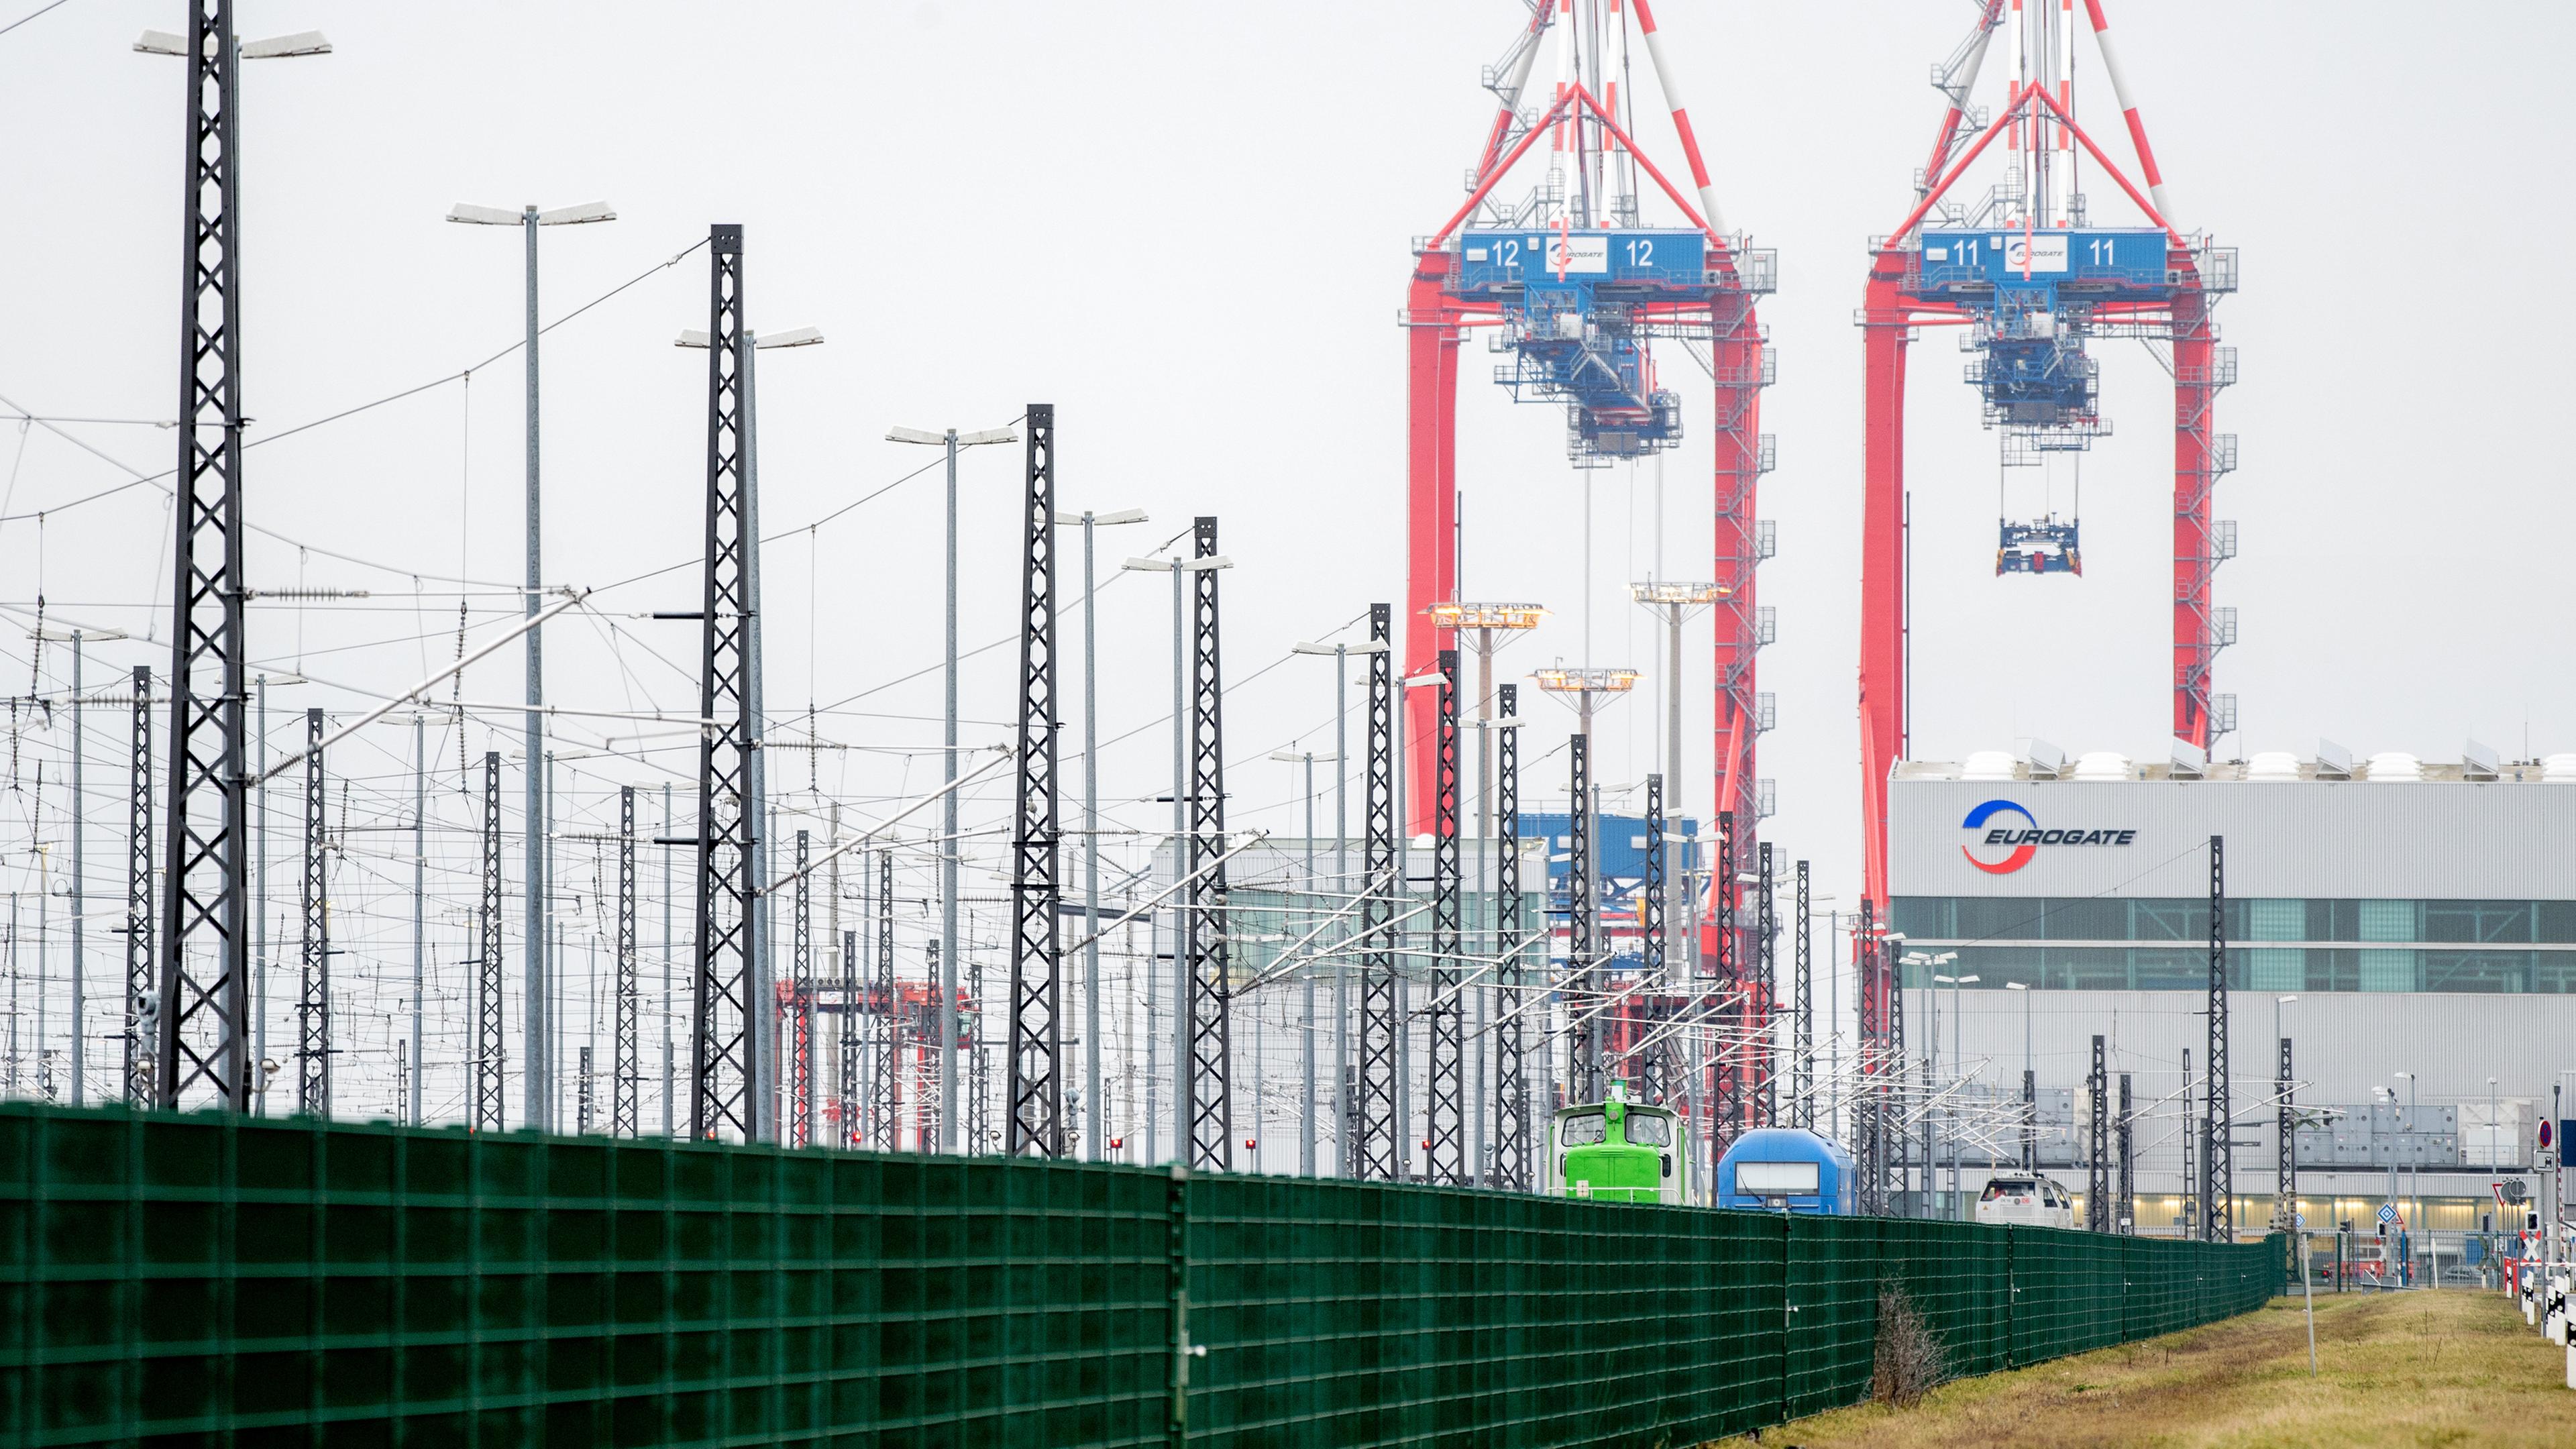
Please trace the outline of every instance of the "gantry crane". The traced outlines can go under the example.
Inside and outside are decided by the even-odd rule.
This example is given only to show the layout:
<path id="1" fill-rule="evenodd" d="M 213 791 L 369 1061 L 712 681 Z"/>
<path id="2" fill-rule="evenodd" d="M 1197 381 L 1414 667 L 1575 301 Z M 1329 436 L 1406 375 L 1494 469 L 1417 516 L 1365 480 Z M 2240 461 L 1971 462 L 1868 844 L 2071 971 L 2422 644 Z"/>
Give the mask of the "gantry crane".
<path id="1" fill-rule="evenodd" d="M 1403 318 L 1408 340 L 1408 582 L 1403 662 L 1407 679 L 1430 672 L 1440 649 L 1460 646 L 1435 606 L 1457 603 L 1455 438 L 1459 348 L 1468 329 L 1490 329 L 1496 380 L 1518 400 L 1564 406 L 1569 458 L 1576 467 L 1600 467 L 1674 447 L 1685 427 L 1678 395 L 1658 383 L 1652 341 L 1677 339 L 1707 368 L 1714 386 L 1715 810 L 1732 816 L 1747 851 L 1764 803 L 1755 772 L 1755 656 L 1769 629 L 1755 598 L 1756 482 L 1773 455 L 1758 426 L 1758 399 L 1774 368 L 1756 312 L 1756 298 L 1772 290 L 1777 258 L 1725 230 L 1710 176 L 1649 0 L 1534 0 L 1527 23 L 1485 81 L 1501 103 L 1467 179 L 1468 197 L 1436 232 L 1418 244 Z M 1653 70 L 1694 189 L 1686 195 L 1635 145 L 1629 57 L 1633 37 Z M 1426 689 L 1405 698 L 1408 820 L 1432 818 L 1434 701 Z M 1514 200 L 1500 194 L 1508 174 L 1544 143 L 1546 174 Z M 1642 217 L 1640 175 L 1687 223 L 1650 226 Z M 1522 106 L 1543 52 L 1553 52 L 1554 80 L 1545 106 Z"/>
<path id="2" fill-rule="evenodd" d="M 1889 234 L 1873 241 L 1862 322 L 1866 349 L 1865 501 L 1860 685 L 1865 917 L 1887 928 L 1887 785 L 1892 767 L 1907 754 L 1904 413 L 1908 345 L 1923 326 L 1955 326 L 2005 470 L 2075 455 L 2109 430 L 2099 413 L 2093 339 L 2140 337 L 2169 369 L 2175 390 L 2172 583 L 2173 733 L 2183 750 L 2203 752 L 2233 725 L 2233 696 L 2212 694 L 2212 659 L 2234 636 L 2233 611 L 2211 606 L 2214 567 L 2234 552 L 2234 526 L 2210 518 L 2212 485 L 2235 464 L 2235 438 L 2214 432 L 2214 397 L 2235 378 L 2234 350 L 2218 346 L 2211 306 L 2236 286 L 2237 255 L 2184 228 L 2159 171 L 2100 0 L 2082 0 L 2144 186 L 2134 182 L 2077 121 L 2075 0 L 1986 0 L 1969 35 L 1933 73 L 1947 104 L 1910 210 Z M 1998 572 L 2081 572 L 2076 522 L 2055 517 L 2000 521 Z M 2100 226 L 2090 220 L 2079 167 L 2085 158 L 2133 204 L 2144 225 Z M 1870 946 L 1862 994 L 1863 1034 L 1883 1041 L 1892 1030 L 1884 946 Z M 1969 100 L 1994 43 L 2005 48 L 2003 105 L 1987 117 Z M 1961 179 L 1999 141 L 2006 160 L 1999 182 L 1978 196 L 1960 190 Z"/>

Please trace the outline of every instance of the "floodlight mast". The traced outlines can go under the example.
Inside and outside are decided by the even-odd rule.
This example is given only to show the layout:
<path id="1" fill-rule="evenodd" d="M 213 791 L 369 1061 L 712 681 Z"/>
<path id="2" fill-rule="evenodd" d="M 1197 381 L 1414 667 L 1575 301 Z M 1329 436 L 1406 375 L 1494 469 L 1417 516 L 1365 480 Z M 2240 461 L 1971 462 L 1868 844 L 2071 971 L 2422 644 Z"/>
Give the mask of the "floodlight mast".
<path id="1" fill-rule="evenodd" d="M 556 1126 L 552 1090 L 554 1084 L 551 896 L 543 817 L 544 702 L 541 624 L 531 623 L 525 634 L 523 747 L 525 751 L 524 796 L 523 942 L 526 954 L 524 1098 L 527 1124 L 545 1131 Z M 615 211 L 602 200 L 543 210 L 531 203 L 516 211 L 459 202 L 447 214 L 450 223 L 514 227 L 522 230 L 524 246 L 524 611 L 531 621 L 539 616 L 542 593 L 542 515 L 538 229 L 545 226 L 590 224 L 616 220 Z"/>

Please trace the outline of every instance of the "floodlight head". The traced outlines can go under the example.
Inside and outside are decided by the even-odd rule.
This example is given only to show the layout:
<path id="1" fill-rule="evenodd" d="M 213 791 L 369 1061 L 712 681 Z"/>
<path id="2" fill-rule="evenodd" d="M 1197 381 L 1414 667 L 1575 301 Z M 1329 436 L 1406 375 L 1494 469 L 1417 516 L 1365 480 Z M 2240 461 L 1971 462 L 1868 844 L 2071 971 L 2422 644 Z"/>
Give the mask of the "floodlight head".
<path id="1" fill-rule="evenodd" d="M 675 347 L 704 349 L 711 345 L 711 335 L 704 330 L 692 329 L 683 329 L 676 337 L 674 343 Z"/>
<path id="2" fill-rule="evenodd" d="M 2030 989 L 2029 984 L 2025 982 L 2014 981 L 2005 983 L 2005 989 L 2013 991 L 2026 991 Z"/>
<path id="3" fill-rule="evenodd" d="M 1733 591 L 1730 587 L 1712 583 L 1641 582 L 1630 584 L 1629 589 L 1633 601 L 1650 605 L 1707 605 L 1730 597 Z"/>
<path id="4" fill-rule="evenodd" d="M 1018 440 L 1013 428 L 1005 427 L 962 433 L 957 436 L 958 446 L 963 447 L 1011 443 Z"/>
<path id="5" fill-rule="evenodd" d="M 524 225 L 527 217 L 526 211 L 490 207 L 467 203 L 457 203 L 452 208 L 446 219 L 455 223 L 519 227 Z"/>
<path id="6" fill-rule="evenodd" d="M 1149 521 L 1145 511 L 1136 509 L 1127 509 L 1104 513 L 1095 513 L 1088 516 L 1078 513 L 1069 514 L 1060 512 L 1053 515 L 1053 522 L 1060 526 L 1081 526 L 1087 522 L 1094 527 L 1125 525 Z"/>
<path id="7" fill-rule="evenodd" d="M 920 445 L 945 446 L 948 440 L 946 434 L 898 426 L 889 429 L 885 441 Z"/>
<path id="8" fill-rule="evenodd" d="M 539 226 L 572 225 L 614 221 L 617 213 L 605 201 L 592 201 L 538 212 L 536 220 Z"/>
<path id="9" fill-rule="evenodd" d="M 1533 672 L 1532 677 L 1544 692 L 1582 695 L 1599 693 L 1622 694 L 1631 690 L 1639 677 L 1638 671 L 1624 668 L 1580 668 L 1559 665 Z"/>
<path id="10" fill-rule="evenodd" d="M 153 29 L 144 30 L 131 48 L 136 52 L 184 57 L 188 54 L 188 42 L 186 37 L 170 32 Z"/>
<path id="11" fill-rule="evenodd" d="M 755 333 L 754 345 L 756 350 L 763 350 L 821 345 L 825 339 L 819 328 L 809 326 L 790 329 L 776 333 Z"/>
<path id="12" fill-rule="evenodd" d="M 332 52 L 332 47 L 321 31 L 308 31 L 257 41 L 242 43 L 239 47 L 239 58 L 245 60 L 281 58 L 328 54 Z"/>
<path id="13" fill-rule="evenodd" d="M 1122 570 L 1156 572 L 1171 572 L 1180 560 L 1170 560 L 1130 557 L 1121 564 Z"/>
<path id="14" fill-rule="evenodd" d="M 1526 603 L 1466 603 L 1451 601 L 1432 604 L 1424 611 L 1439 629 L 1482 629 L 1524 631 L 1537 628 L 1549 612 L 1542 606 Z"/>

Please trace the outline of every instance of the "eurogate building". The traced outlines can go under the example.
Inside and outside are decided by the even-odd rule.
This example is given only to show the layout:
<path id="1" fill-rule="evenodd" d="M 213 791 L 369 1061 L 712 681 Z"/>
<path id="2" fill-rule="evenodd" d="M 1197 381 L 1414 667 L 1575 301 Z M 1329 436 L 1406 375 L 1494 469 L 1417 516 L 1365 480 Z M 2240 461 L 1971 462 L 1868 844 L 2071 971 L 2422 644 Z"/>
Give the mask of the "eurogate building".
<path id="1" fill-rule="evenodd" d="M 2576 1117 L 2576 754 L 2510 763 L 2472 745 L 2457 765 L 2390 753 L 2359 761 L 2323 741 L 2313 757 L 2260 753 L 2243 762 L 2137 761 L 2104 752 L 2067 759 L 2044 745 L 1897 766 L 1889 795 L 1891 919 L 1904 987 L 1909 1072 L 1931 1065 L 1934 1190 L 1947 1203 L 1954 1154 L 1972 1196 L 1989 1162 L 2017 1158 L 2023 1070 L 2034 1078 L 2042 1165 L 2080 1192 L 2092 1036 L 2103 1035 L 2110 1078 L 2131 1077 L 2139 1230 L 2161 1230 L 2182 1213 L 2189 1122 L 2204 1093 L 2213 836 L 2222 841 L 2236 1212 L 2253 1228 L 2270 1219 L 2280 1157 L 2276 1112 L 2281 1038 L 2290 1039 L 2299 1194 L 2311 1228 L 2353 1219 L 2365 1235 L 2392 1194 L 2407 1221 L 2438 1229 L 2478 1229 L 2499 1177 L 2529 1174 L 2535 1133 L 2566 1070 L 2562 1117 Z"/>

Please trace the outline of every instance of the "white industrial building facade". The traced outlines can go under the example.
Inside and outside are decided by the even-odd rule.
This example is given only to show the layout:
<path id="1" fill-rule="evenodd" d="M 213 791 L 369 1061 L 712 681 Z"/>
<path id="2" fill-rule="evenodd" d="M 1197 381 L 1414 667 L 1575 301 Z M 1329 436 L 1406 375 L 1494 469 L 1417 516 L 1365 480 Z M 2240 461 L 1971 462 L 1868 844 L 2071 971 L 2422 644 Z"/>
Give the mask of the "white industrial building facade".
<path id="1" fill-rule="evenodd" d="M 2301 1205 L 2311 1226 L 2370 1219 L 2394 1180 L 2401 1211 L 2436 1228 L 2478 1228 L 2496 1179 L 2530 1164 L 2534 1122 L 2549 1111 L 2561 1071 L 2576 1071 L 2576 755 L 2523 764 L 2427 765 L 2397 754 L 2352 764 L 2327 745 L 2315 760 L 2264 754 L 2242 764 L 2138 764 L 2106 754 L 2063 763 L 2044 748 L 1898 766 L 1889 790 L 1891 929 L 1901 936 L 1910 1069 L 1933 1082 L 1927 1122 L 1937 1190 L 1947 1194 L 1950 1159 L 1977 1164 L 2014 1152 L 2023 1069 L 2037 1079 L 2042 1161 L 2081 1191 L 2092 1037 L 2103 1036 L 2109 1073 L 2132 1078 L 2138 1225 L 2153 1230 L 2179 1216 L 2205 1063 L 2212 836 L 2223 839 L 2229 1066 L 2238 1218 L 2254 1226 L 2270 1217 L 2277 1165 L 2278 1038 L 2291 1038 L 2296 1101 L 2302 1109 L 2341 1109 L 2296 1135 Z"/>

